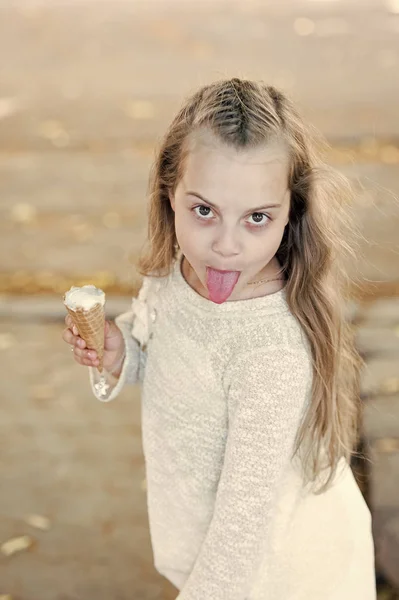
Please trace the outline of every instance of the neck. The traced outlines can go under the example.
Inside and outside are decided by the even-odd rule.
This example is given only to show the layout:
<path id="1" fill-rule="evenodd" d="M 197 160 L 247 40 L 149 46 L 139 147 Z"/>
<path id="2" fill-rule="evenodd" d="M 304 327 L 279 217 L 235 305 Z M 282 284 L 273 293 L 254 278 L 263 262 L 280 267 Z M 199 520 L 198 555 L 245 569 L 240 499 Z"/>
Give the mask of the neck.
<path id="1" fill-rule="evenodd" d="M 285 280 L 285 278 L 278 260 L 275 256 L 270 262 L 249 281 L 246 285 L 252 284 L 256 282 L 263 283 L 270 279 L 280 278 Z"/>

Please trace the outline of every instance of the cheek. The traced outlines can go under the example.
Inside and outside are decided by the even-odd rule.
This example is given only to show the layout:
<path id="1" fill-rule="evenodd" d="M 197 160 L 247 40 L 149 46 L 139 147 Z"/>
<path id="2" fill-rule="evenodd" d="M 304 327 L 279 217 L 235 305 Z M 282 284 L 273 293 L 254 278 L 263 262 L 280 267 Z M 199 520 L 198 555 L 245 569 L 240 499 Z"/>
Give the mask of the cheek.
<path id="1" fill-rule="evenodd" d="M 189 213 L 177 214 L 176 212 L 175 217 L 175 224 L 176 234 L 180 247 L 184 249 L 189 254 L 191 250 L 199 247 L 204 237 L 203 230 L 206 228 L 202 228 L 195 224 Z"/>
<path id="2" fill-rule="evenodd" d="M 176 228 L 180 231 L 180 236 L 185 238 L 188 242 L 191 239 L 195 239 L 199 240 L 202 239 L 209 238 L 211 230 L 211 228 L 201 223 L 188 211 L 180 214 L 176 214 L 175 222 Z"/>
<path id="3" fill-rule="evenodd" d="M 277 251 L 280 245 L 283 233 L 279 230 L 271 228 L 261 236 L 257 237 L 256 241 L 253 241 L 250 245 L 251 253 L 254 257 L 254 259 L 260 262 L 269 259 L 273 257 Z"/>

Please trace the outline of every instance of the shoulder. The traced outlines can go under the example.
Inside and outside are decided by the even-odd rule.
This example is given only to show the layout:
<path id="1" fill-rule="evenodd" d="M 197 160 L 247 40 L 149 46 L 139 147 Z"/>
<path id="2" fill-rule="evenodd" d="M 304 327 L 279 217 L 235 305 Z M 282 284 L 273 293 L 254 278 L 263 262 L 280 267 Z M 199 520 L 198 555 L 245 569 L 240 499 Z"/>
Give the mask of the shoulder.
<path id="1" fill-rule="evenodd" d="M 132 307 L 134 310 L 145 305 L 154 304 L 156 300 L 160 295 L 161 290 L 166 284 L 168 277 L 159 277 L 151 276 L 147 275 L 142 278 L 142 282 L 138 292 L 137 296 L 133 296 L 132 301 Z"/>
<path id="2" fill-rule="evenodd" d="M 264 389 L 271 385 L 275 390 L 279 388 L 293 387 L 309 388 L 313 377 L 313 362 L 309 343 L 304 339 L 302 343 L 288 344 L 287 342 L 258 347 L 245 352 L 238 352 L 232 356 L 226 367 L 224 374 L 224 386 L 226 393 L 231 387 L 240 386 L 255 386 Z"/>
<path id="3" fill-rule="evenodd" d="M 231 422 L 241 420 L 255 424 L 263 423 L 271 430 L 275 430 L 277 423 L 280 431 L 290 429 L 294 430 L 310 405 L 312 389 L 312 362 L 305 352 L 300 352 L 282 345 L 274 348 L 258 350 L 236 356 L 230 366 L 230 370 L 226 382 L 226 396 L 229 418 Z"/>
<path id="4" fill-rule="evenodd" d="M 132 334 L 140 343 L 143 349 L 145 348 L 151 335 L 152 326 L 156 318 L 159 305 L 161 289 L 165 282 L 164 278 L 145 276 L 143 279 L 142 284 L 137 297 L 132 297 L 131 309 L 134 317 L 132 329 Z"/>
<path id="5" fill-rule="evenodd" d="M 240 315 L 231 323 L 230 334 L 228 338 L 230 349 L 228 356 L 229 362 L 236 359 L 245 354 L 254 356 L 257 352 L 266 354 L 275 352 L 275 350 L 294 349 L 297 355 L 310 350 L 309 341 L 303 329 L 298 320 L 292 313 L 287 306 L 280 306 L 278 312 L 271 314 L 266 314 L 261 310 Z"/>

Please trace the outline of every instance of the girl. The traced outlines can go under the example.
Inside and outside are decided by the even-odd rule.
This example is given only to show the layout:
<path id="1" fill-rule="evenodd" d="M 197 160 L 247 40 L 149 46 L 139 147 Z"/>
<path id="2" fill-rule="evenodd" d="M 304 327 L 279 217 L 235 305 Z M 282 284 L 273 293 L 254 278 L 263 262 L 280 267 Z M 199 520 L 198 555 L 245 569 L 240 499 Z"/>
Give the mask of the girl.
<path id="1" fill-rule="evenodd" d="M 146 464 L 150 531 L 156 569 L 180 590 L 176 600 L 367 600 L 376 599 L 371 515 L 350 469 L 350 459 L 358 441 L 360 357 L 355 350 L 349 324 L 344 320 L 349 278 L 344 270 L 344 257 L 353 256 L 353 245 L 348 244 L 350 188 L 345 179 L 322 163 L 314 135 L 286 95 L 265 84 L 235 78 L 206 85 L 186 101 L 164 137 L 150 178 L 149 251 L 139 259 L 139 272 L 145 277 L 138 298 L 133 299 L 132 309 L 106 324 L 104 365 L 108 372 L 108 388 L 99 392 L 96 354 L 88 350 L 67 316 L 63 339 L 72 345 L 76 362 L 88 366 L 94 393 L 102 402 L 114 399 L 126 383 L 142 382 L 143 447 Z"/>

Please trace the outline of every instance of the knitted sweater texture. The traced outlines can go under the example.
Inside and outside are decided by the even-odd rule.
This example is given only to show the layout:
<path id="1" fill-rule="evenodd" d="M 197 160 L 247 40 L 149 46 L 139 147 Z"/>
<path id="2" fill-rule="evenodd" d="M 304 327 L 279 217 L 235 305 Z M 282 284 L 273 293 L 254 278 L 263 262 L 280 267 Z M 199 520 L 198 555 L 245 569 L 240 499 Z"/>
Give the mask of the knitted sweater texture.
<path id="1" fill-rule="evenodd" d="M 375 600 L 374 555 L 370 513 L 347 462 L 343 458 L 333 486 L 321 495 L 312 495 L 304 485 L 299 456 L 292 457 L 296 435 L 310 403 L 313 372 L 310 346 L 298 322 L 289 310 L 284 289 L 267 296 L 217 305 L 196 293 L 185 280 L 181 270 L 182 256 L 180 252 L 171 274 L 162 278 L 145 277 L 138 297 L 133 299 L 131 310 L 117 317 L 116 322 L 125 339 L 127 354 L 119 381 L 108 375 L 109 391 L 101 397 L 94 387 L 99 377 L 97 370 L 89 368 L 93 393 L 102 401 L 112 401 L 126 384 L 142 384 L 142 427 L 147 486 L 150 533 L 156 569 L 180 590 L 176 600 L 360 600 Z"/>

